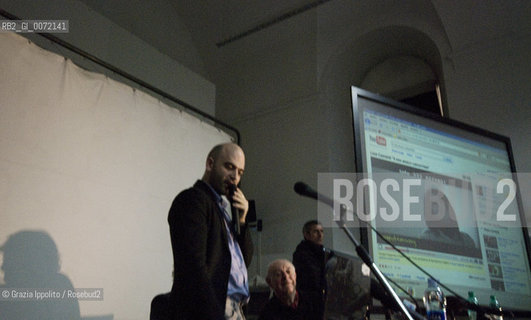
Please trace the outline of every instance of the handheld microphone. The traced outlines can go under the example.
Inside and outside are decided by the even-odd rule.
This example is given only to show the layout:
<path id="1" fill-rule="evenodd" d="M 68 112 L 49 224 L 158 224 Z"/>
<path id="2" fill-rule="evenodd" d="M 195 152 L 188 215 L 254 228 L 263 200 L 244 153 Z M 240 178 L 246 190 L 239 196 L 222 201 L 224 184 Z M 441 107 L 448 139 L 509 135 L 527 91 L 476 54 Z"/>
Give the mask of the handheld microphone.
<path id="1" fill-rule="evenodd" d="M 231 206 L 232 220 L 234 226 L 234 230 L 236 234 L 236 235 L 240 235 L 240 222 L 239 224 L 240 216 L 239 209 L 235 208 L 233 205 L 233 198 L 235 191 L 236 193 L 237 186 L 234 184 L 230 184 L 228 187 L 228 199 L 230 203 Z"/>

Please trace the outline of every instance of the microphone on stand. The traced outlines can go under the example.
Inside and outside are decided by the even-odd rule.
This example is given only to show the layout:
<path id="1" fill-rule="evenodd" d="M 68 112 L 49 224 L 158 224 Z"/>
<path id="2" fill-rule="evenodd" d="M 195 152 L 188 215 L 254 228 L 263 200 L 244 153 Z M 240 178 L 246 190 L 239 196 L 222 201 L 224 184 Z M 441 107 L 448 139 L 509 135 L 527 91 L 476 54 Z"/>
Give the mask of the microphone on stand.
<path id="1" fill-rule="evenodd" d="M 317 192 L 307 185 L 306 183 L 302 182 L 296 182 L 294 186 L 294 191 L 300 195 L 306 196 L 311 198 L 318 199 L 318 195 Z"/>
<path id="2" fill-rule="evenodd" d="M 233 205 L 233 197 L 235 192 L 237 188 L 237 186 L 231 183 L 228 187 L 228 199 L 230 203 L 231 206 L 232 220 L 234 226 L 234 230 L 236 235 L 240 235 L 240 222 L 239 224 L 240 216 L 239 209 L 235 208 Z"/>
<path id="3" fill-rule="evenodd" d="M 320 194 L 305 183 L 303 182 L 297 182 L 294 186 L 294 191 L 300 195 L 315 199 L 328 205 L 332 207 L 334 207 L 334 200 L 333 200 L 328 197 L 321 194 Z"/>

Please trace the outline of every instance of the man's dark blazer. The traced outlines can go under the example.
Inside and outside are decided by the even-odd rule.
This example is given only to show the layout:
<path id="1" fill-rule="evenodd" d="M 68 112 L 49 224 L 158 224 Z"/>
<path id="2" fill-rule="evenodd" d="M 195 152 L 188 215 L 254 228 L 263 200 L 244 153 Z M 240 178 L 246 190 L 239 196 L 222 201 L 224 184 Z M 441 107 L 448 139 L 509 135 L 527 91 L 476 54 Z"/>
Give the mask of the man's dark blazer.
<path id="1" fill-rule="evenodd" d="M 323 250 L 323 246 L 314 243 L 308 240 L 304 240 L 299 243 L 293 255 L 293 264 L 295 268 L 297 276 L 297 290 L 310 293 L 315 293 L 314 297 L 320 297 L 315 302 L 316 305 L 320 307 L 320 311 L 321 315 L 324 315 L 324 307 L 326 295 L 326 287 L 325 268 L 327 256 Z"/>
<path id="2" fill-rule="evenodd" d="M 174 319 L 223 319 L 231 264 L 231 255 L 228 244 L 228 238 L 221 210 L 216 202 L 216 197 L 210 188 L 205 182 L 198 180 L 193 187 L 183 191 L 174 199 L 168 217 L 174 262 L 174 281 L 170 297 L 171 313 Z M 241 235 L 237 237 L 246 265 L 250 264 L 253 252 L 252 242 L 247 226 L 241 226 Z"/>

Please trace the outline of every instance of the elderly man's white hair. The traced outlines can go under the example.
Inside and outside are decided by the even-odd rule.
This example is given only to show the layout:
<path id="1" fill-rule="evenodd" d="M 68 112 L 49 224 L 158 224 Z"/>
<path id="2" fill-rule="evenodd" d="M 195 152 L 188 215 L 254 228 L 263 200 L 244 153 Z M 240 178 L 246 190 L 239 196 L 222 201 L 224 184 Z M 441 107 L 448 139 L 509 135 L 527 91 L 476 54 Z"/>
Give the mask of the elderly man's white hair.
<path id="1" fill-rule="evenodd" d="M 271 277 L 275 266 L 281 264 L 289 264 L 295 271 L 295 268 L 291 261 L 290 261 L 286 259 L 278 259 L 271 262 L 268 267 L 268 271 L 267 273 L 266 280 L 269 284 L 269 280 Z"/>

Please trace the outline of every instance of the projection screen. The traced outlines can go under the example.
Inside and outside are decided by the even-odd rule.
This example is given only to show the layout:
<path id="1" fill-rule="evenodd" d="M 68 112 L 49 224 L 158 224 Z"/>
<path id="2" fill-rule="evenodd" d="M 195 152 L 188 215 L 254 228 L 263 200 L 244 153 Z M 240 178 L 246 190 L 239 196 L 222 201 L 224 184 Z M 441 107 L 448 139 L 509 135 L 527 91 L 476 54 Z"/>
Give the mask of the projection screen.
<path id="1" fill-rule="evenodd" d="M 80 296 L 77 300 L 82 318 L 107 315 L 108 319 L 148 319 L 151 300 L 155 295 L 169 291 L 172 283 L 172 260 L 167 215 L 172 200 L 179 191 L 192 185 L 203 173 L 206 154 L 214 144 L 231 140 L 231 136 L 187 113 L 168 106 L 145 93 L 98 74 L 81 69 L 65 58 L 42 49 L 17 34 L 1 33 L 0 38 L 0 241 L 4 266 L 27 273 L 26 286 L 38 288 L 48 281 L 45 265 L 57 263 L 53 257 L 53 244 L 58 252 L 59 272 L 70 281 L 74 289 L 102 289 L 100 299 Z M 5 288 L 12 286 L 4 269 L 1 285 Z M 9 245 L 16 248 L 8 258 Z"/>

